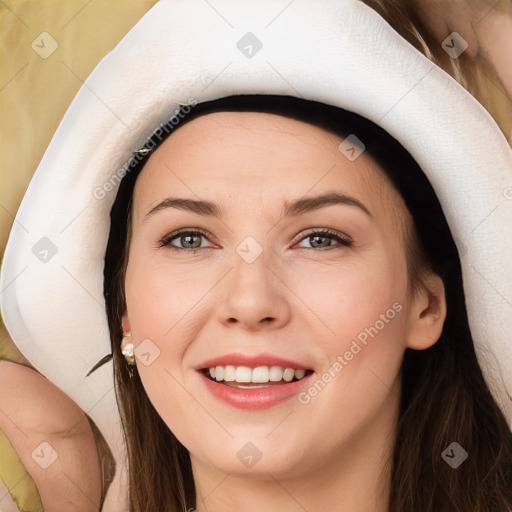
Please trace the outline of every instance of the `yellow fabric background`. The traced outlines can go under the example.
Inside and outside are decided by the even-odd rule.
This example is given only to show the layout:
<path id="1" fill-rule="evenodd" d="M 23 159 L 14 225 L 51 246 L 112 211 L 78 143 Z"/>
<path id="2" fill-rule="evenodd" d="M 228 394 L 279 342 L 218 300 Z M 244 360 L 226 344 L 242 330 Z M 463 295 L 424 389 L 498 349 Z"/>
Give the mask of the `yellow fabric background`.
<path id="1" fill-rule="evenodd" d="M 61 119 L 79 88 L 102 57 L 112 49 L 157 0 L 11 0 L 0 2 L 0 247 L 2 254 L 16 213 L 24 193 Z M 40 512 L 42 507 L 36 488 L 4 434 L 0 430 L 0 475 L 11 492 L 20 509 L 26 512 Z M 0 331 L 0 357 L 29 365 L 10 340 L 3 325 Z M 58 44 L 57 50 L 46 58 L 42 58 L 32 47 L 32 43 L 41 50 L 50 48 L 48 36 L 39 36 L 46 31 Z M 0 512 L 2 512 L 2 500 L 0 495 Z"/>
<path id="2" fill-rule="evenodd" d="M 43 506 L 38 494 L 37 488 L 30 476 L 19 459 L 11 444 L 3 431 L 0 430 L 0 451 L 2 464 L 0 464 L 0 476 L 10 491 L 21 512 L 43 512 Z M 0 500 L 0 512 L 3 512 L 1 504 L 3 500 Z"/>

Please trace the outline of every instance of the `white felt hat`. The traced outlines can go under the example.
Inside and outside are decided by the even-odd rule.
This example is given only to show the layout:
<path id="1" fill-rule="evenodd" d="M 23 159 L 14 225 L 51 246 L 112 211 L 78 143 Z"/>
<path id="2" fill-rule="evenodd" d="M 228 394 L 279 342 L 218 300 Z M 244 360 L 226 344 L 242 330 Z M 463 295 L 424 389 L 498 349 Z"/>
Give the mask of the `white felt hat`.
<path id="1" fill-rule="evenodd" d="M 103 296 L 103 265 L 109 230 L 109 213 L 115 197 L 116 185 L 135 149 L 142 146 L 155 129 L 173 116 L 178 103 L 201 102 L 235 94 L 283 94 L 319 101 L 358 113 L 384 128 L 412 154 L 431 182 L 442 206 L 460 252 L 468 314 L 478 359 L 491 389 L 512 427 L 512 262 L 512 150 L 492 118 L 457 82 L 412 47 L 375 12 L 358 0 L 295 0 L 285 5 L 273 0 L 216 0 L 215 6 L 202 0 L 163 0 L 156 4 L 92 72 L 71 104 L 37 170 L 17 214 L 5 254 L 1 278 L 1 306 L 6 326 L 17 346 L 33 365 L 80 405 L 100 428 L 116 458 L 118 472 L 107 497 L 107 511 L 124 510 L 126 505 L 124 446 L 114 392 L 111 361 L 86 378 L 87 371 L 111 350 Z"/>

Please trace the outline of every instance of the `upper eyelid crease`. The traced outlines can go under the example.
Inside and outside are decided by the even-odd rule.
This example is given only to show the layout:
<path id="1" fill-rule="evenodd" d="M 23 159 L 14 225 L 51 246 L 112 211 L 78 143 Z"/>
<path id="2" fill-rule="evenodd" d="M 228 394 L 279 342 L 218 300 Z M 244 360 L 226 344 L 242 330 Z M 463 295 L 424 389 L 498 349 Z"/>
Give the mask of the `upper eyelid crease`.
<path id="1" fill-rule="evenodd" d="M 339 204 L 352 206 L 358 208 L 371 218 L 374 218 L 365 205 L 356 199 L 336 191 L 332 191 L 317 196 L 302 198 L 291 201 L 285 201 L 283 210 L 282 217 L 292 217 L 301 215 L 327 206 Z M 170 197 L 163 200 L 149 211 L 145 216 L 145 220 L 158 211 L 169 208 L 174 208 L 192 212 L 204 216 L 214 216 L 222 219 L 225 215 L 224 209 L 219 205 L 213 202 L 207 201 L 183 198 L 174 198 Z"/>

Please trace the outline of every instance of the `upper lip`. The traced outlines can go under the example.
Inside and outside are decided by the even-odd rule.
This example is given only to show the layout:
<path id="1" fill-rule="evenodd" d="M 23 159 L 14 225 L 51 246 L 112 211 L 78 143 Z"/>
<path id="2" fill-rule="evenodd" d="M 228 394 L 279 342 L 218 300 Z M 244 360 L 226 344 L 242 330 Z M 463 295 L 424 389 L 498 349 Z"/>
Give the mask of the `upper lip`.
<path id="1" fill-rule="evenodd" d="M 245 366 L 253 368 L 263 366 L 279 366 L 283 368 L 302 369 L 306 370 L 311 369 L 311 367 L 292 360 L 286 359 L 275 355 L 264 353 L 253 355 L 249 355 L 238 353 L 233 353 L 231 354 L 227 354 L 207 360 L 194 368 L 197 370 L 201 370 L 206 368 L 210 368 L 218 366 Z"/>

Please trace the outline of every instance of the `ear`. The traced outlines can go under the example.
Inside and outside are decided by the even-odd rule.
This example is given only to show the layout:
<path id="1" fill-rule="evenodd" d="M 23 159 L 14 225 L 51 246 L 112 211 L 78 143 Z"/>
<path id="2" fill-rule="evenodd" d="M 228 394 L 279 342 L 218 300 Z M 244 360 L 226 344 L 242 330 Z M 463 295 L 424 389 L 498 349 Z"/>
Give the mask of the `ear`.
<path id="1" fill-rule="evenodd" d="M 413 298 L 412 303 L 406 337 L 406 347 L 416 350 L 423 350 L 429 348 L 437 342 L 441 334 L 446 316 L 446 304 L 444 283 L 440 277 L 433 273 L 429 273 L 424 279 L 420 289 Z"/>
<path id="2" fill-rule="evenodd" d="M 131 336 L 131 330 L 130 323 L 129 321 L 127 312 L 125 312 L 122 317 L 122 327 L 123 333 L 128 334 L 130 334 L 130 336 L 124 336 L 122 342 L 122 346 L 123 346 L 128 343 L 132 343 Z"/>

